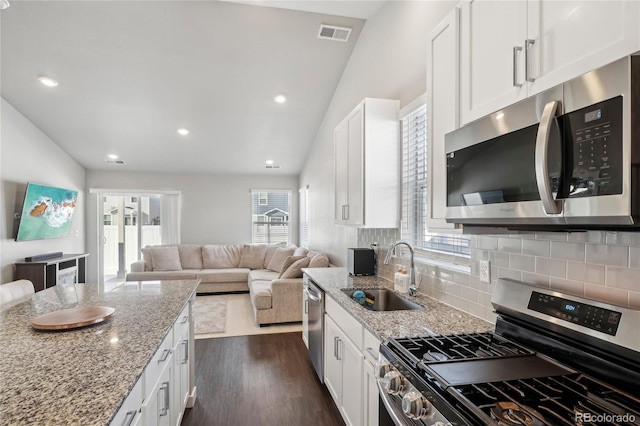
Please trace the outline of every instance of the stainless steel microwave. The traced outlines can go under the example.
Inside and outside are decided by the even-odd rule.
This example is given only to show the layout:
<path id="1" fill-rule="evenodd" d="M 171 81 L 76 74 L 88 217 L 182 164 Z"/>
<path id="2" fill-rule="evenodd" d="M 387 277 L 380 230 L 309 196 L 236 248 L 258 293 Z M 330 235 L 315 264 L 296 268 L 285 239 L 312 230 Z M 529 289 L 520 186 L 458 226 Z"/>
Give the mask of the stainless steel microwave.
<path id="1" fill-rule="evenodd" d="M 629 56 L 586 74 L 471 123 L 446 135 L 445 144 L 447 171 L 447 197 L 446 222 L 472 225 L 530 229 L 617 229 L 621 227 L 640 226 L 640 179 L 638 174 L 640 162 L 640 57 Z"/>

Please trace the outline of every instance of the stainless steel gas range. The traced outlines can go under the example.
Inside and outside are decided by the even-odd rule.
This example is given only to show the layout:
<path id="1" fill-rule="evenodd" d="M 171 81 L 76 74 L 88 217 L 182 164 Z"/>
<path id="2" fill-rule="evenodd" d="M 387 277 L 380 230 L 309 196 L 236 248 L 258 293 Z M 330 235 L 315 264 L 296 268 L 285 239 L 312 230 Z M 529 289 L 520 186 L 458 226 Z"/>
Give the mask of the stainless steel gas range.
<path id="1" fill-rule="evenodd" d="M 380 359 L 377 370 L 381 399 L 380 424 L 445 426 L 470 425 L 640 425 L 640 312 L 524 284 L 513 280 L 500 279 L 491 301 L 498 315 L 495 331 L 489 333 L 438 335 L 426 332 L 424 336 L 416 336 L 388 339 L 380 346 Z"/>

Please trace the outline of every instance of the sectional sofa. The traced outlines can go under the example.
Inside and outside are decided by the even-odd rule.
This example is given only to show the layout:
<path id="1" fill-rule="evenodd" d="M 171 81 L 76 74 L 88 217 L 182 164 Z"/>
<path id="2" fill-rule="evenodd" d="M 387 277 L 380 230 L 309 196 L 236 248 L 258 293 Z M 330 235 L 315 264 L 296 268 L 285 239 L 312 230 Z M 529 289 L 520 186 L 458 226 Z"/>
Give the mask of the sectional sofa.
<path id="1" fill-rule="evenodd" d="M 133 263 L 126 277 L 127 281 L 171 280 L 180 279 L 201 279 L 197 290 L 198 294 L 238 291 L 249 291 L 256 322 L 261 325 L 276 323 L 302 321 L 302 268 L 311 267 L 329 267 L 329 259 L 325 254 L 290 245 L 200 245 L 180 244 L 172 246 L 149 246 L 142 249 L 143 259 Z"/>

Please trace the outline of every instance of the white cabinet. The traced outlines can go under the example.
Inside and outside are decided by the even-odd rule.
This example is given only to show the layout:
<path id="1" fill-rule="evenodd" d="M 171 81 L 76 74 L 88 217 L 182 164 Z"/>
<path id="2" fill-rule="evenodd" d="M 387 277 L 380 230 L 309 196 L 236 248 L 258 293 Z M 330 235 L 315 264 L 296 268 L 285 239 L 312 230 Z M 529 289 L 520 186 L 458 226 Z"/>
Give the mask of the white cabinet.
<path id="1" fill-rule="evenodd" d="M 521 0 L 508 2 L 489 0 L 463 0 L 461 15 L 461 56 L 460 60 L 461 124 L 465 124 L 546 89 L 640 50 L 640 30 L 637 22 L 640 17 L 640 1 L 595 1 Z"/>
<path id="2" fill-rule="evenodd" d="M 571 1 L 531 0 L 527 2 L 528 12 L 527 39 L 532 40 L 529 55 L 529 68 L 530 80 L 528 89 L 530 95 L 541 91 L 640 50 L 640 27 L 637 22 L 640 17 L 640 1 Z"/>
<path id="3" fill-rule="evenodd" d="M 459 128 L 459 104 L 458 100 L 459 74 L 459 8 L 455 7 L 430 33 L 427 51 L 427 152 L 428 170 L 427 189 L 428 204 L 427 227 L 429 232 L 442 232 L 449 233 L 460 232 L 454 224 L 446 223 L 445 218 L 447 192 L 446 187 L 447 179 L 446 175 L 445 134 Z"/>
<path id="4" fill-rule="evenodd" d="M 147 426 L 163 425 L 170 426 L 180 425 L 185 408 L 194 406 L 196 390 L 194 384 L 194 360 L 192 355 L 194 347 L 193 330 L 192 299 L 184 308 L 147 365 L 142 375 L 111 422 L 111 426 L 134 426 L 141 423 Z"/>
<path id="5" fill-rule="evenodd" d="M 335 223 L 341 225 L 351 225 L 376 228 L 397 228 L 399 224 L 399 180 L 398 175 L 399 133 L 398 115 L 399 101 L 383 99 L 366 98 L 351 111 L 344 120 L 337 125 L 334 132 L 335 188 Z"/>
<path id="6" fill-rule="evenodd" d="M 363 398 L 363 424 L 369 426 L 378 426 L 379 422 L 379 396 L 377 384 L 377 379 L 375 373 L 375 365 L 378 360 L 378 350 L 380 342 L 373 334 L 364 329 L 364 352 L 363 377 L 362 384 L 363 388 L 362 392 Z"/>
<path id="7" fill-rule="evenodd" d="M 303 314 L 302 323 L 302 338 L 305 345 L 308 350 L 309 346 L 309 332 L 308 309 L 308 305 L 309 301 L 307 289 L 308 287 L 308 281 L 307 283 L 308 278 L 305 273 L 303 280 L 303 287 L 302 310 Z"/>
<path id="8" fill-rule="evenodd" d="M 347 425 L 362 425 L 362 354 L 329 315 L 325 315 L 325 384 L 337 405 Z"/>

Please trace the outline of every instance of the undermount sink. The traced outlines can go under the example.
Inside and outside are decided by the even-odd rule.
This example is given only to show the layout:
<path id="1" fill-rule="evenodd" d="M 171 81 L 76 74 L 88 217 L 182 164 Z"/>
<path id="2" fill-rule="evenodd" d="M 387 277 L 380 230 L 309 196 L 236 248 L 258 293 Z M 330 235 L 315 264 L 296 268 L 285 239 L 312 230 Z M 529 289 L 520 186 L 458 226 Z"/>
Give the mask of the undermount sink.
<path id="1" fill-rule="evenodd" d="M 364 291 L 366 298 L 373 301 L 373 305 L 366 303 L 360 303 L 363 306 L 374 311 L 386 311 L 409 310 L 420 310 L 425 309 L 424 307 L 400 296 L 392 291 L 387 289 L 342 289 L 343 292 L 356 303 L 359 303 L 353 298 L 353 294 L 357 291 Z"/>

